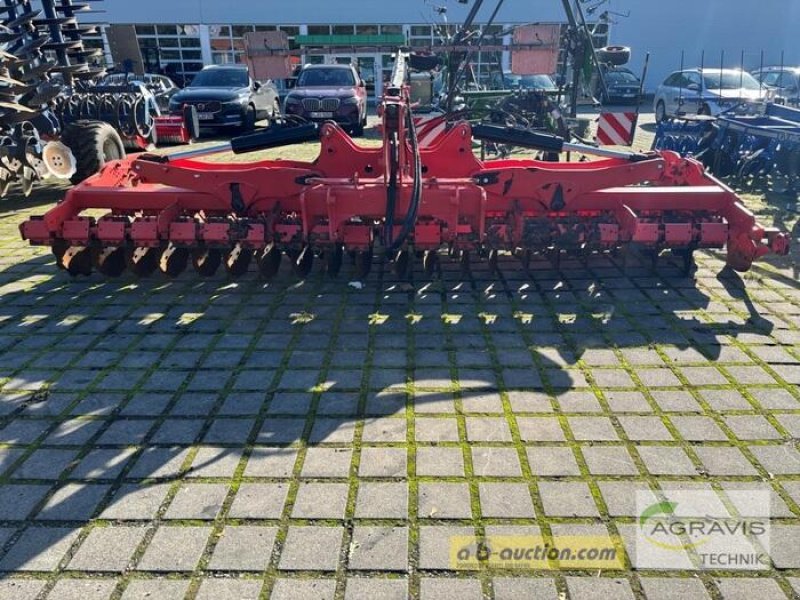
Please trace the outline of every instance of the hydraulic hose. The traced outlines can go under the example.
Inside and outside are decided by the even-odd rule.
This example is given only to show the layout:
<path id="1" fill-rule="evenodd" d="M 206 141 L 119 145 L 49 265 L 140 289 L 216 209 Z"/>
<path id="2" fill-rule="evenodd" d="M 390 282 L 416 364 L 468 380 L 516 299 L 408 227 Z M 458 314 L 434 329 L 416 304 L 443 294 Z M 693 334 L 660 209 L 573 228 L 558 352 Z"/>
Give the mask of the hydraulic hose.
<path id="1" fill-rule="evenodd" d="M 406 117 L 410 148 L 413 155 L 413 181 L 411 198 L 408 211 L 404 220 L 401 232 L 397 239 L 389 246 L 389 251 L 395 251 L 404 243 L 415 224 L 422 196 L 422 164 L 419 152 L 418 142 L 416 130 L 411 109 L 407 107 Z"/>

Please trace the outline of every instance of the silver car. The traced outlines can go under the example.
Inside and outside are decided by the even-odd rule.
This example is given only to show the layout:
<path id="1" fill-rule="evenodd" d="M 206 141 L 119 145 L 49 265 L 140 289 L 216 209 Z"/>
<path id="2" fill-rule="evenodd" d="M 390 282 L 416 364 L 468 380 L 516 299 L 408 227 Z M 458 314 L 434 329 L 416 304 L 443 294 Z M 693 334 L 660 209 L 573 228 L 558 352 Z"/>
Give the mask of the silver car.
<path id="1" fill-rule="evenodd" d="M 659 122 L 669 116 L 692 114 L 707 115 L 715 115 L 745 101 L 756 102 L 765 100 L 769 91 L 748 73 L 737 69 L 687 69 L 672 73 L 657 89 L 654 98 L 654 109 L 656 118 Z"/>
<path id="2" fill-rule="evenodd" d="M 775 93 L 776 101 L 784 103 L 791 106 L 800 107 L 800 67 L 790 67 L 771 66 L 752 71 L 753 77 L 766 87 Z"/>

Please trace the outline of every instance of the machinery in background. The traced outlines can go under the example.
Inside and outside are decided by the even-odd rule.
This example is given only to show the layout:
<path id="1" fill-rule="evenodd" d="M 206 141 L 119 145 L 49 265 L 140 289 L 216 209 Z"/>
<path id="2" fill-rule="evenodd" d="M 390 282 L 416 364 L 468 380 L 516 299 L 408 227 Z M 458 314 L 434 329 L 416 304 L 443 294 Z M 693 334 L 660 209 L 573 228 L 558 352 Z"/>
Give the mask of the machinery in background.
<path id="1" fill-rule="evenodd" d="M 658 125 L 653 148 L 657 150 L 670 150 L 699 160 L 717 177 L 730 178 L 744 186 L 763 184 L 770 190 L 780 193 L 800 193 L 800 110 L 776 104 L 767 104 L 762 113 L 727 111 L 716 117 L 699 115 L 664 119 Z"/>
<path id="2" fill-rule="evenodd" d="M 36 182 L 50 176 L 78 182 L 97 172 L 108 162 L 124 158 L 126 148 L 140 150 L 151 147 L 157 140 L 157 122 L 161 112 L 153 93 L 143 83 L 127 82 L 121 85 L 105 86 L 96 83 L 105 72 L 102 62 L 102 49 L 85 47 L 83 37 L 97 32 L 97 26 L 79 24 L 78 14 L 91 14 L 90 5 L 69 0 L 40 0 L 37 7 L 29 0 L 3 0 L 0 10 L 0 189 L 0 196 L 5 195 L 13 184 L 19 184 L 24 195 L 28 195 Z M 191 118 L 186 118 L 178 128 L 176 140 L 187 141 L 191 138 Z"/>

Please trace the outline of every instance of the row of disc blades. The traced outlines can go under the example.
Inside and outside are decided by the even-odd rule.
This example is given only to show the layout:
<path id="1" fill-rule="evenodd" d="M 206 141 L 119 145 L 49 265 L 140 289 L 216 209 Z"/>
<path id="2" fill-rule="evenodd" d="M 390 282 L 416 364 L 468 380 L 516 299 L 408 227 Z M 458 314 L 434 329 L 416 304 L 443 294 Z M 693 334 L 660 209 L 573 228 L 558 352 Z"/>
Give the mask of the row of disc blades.
<path id="1" fill-rule="evenodd" d="M 69 86 L 97 78 L 104 73 L 104 68 L 92 65 L 93 60 L 103 53 L 100 49 L 85 49 L 81 36 L 98 32 L 95 25 L 79 25 L 76 14 L 92 12 L 90 3 L 103 0 L 39 0 L 35 7 L 30 0 L 0 0 L 0 198 L 14 182 L 19 182 L 25 195 L 29 194 L 35 181 L 40 180 L 46 173 L 41 157 L 42 147 L 41 135 L 52 135 L 58 132 L 58 119 L 51 113 L 51 102 Z"/>

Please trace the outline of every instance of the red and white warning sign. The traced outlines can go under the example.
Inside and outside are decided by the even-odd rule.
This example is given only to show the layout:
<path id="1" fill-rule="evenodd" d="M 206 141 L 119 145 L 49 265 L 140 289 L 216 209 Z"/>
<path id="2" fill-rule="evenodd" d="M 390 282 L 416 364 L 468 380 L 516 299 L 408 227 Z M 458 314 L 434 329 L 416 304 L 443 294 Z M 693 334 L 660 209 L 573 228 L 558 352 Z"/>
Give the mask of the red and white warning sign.
<path id="1" fill-rule="evenodd" d="M 637 118 L 636 112 L 622 112 L 620 113 L 601 113 L 599 118 L 597 136 L 598 143 L 602 145 L 611 145 L 630 146 L 633 142 Z"/>

